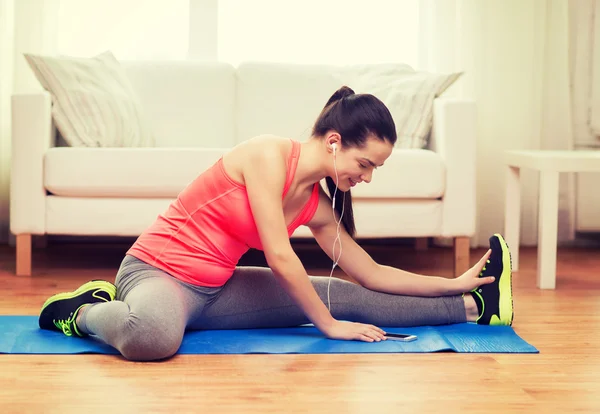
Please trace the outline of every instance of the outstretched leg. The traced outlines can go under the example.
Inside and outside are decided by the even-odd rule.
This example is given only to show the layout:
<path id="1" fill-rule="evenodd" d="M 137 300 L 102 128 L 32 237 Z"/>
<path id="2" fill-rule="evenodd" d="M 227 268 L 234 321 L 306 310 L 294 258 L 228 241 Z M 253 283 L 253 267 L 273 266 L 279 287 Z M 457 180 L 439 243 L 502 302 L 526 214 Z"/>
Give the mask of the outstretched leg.
<path id="1" fill-rule="evenodd" d="M 467 321 L 468 310 L 476 305 L 469 296 L 471 306 L 466 307 L 466 299 L 462 295 L 431 298 L 395 295 L 373 291 L 353 283 L 336 278 L 310 276 L 311 282 L 322 301 L 328 306 L 327 284 L 331 281 L 330 290 L 331 312 L 335 319 L 371 324 L 383 327 L 434 325 L 461 323 Z M 238 267 L 234 274 L 214 301 L 205 307 L 199 318 L 190 321 L 190 329 L 235 329 L 287 327 L 310 323 L 302 311 L 283 289 L 270 269 L 255 267 Z"/>

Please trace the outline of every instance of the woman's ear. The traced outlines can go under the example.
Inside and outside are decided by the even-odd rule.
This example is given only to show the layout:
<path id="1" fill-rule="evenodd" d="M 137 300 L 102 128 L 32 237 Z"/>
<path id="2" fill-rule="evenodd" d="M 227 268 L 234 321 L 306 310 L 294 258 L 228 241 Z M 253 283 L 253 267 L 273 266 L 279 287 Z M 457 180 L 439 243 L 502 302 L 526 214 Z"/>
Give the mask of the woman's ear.
<path id="1" fill-rule="evenodd" d="M 335 152 L 339 152 L 341 149 L 341 137 L 338 133 L 334 132 L 332 132 L 327 136 L 326 140 L 328 149 L 332 151 L 334 150 L 334 144 L 335 146 Z"/>

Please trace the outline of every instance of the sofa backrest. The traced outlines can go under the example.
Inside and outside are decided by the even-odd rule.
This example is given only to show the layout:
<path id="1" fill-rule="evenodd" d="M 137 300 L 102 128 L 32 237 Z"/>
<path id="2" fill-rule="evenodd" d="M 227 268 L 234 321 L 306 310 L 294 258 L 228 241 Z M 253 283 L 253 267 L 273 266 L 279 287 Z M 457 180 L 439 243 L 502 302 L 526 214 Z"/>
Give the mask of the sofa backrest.
<path id="1" fill-rule="evenodd" d="M 235 96 L 235 70 L 231 65 L 217 62 L 183 61 L 168 62 L 138 61 L 134 62 L 122 62 L 144 109 L 146 115 L 156 135 L 156 146 L 161 147 L 193 147 L 226 148 L 232 147 L 236 141 Z"/>
<path id="2" fill-rule="evenodd" d="M 274 134 L 301 140 L 309 138 L 313 124 L 329 98 L 341 85 L 334 77 L 330 67 L 315 65 L 293 65 L 255 62 L 243 63 L 237 68 L 225 63 L 195 61 L 155 62 L 123 62 L 123 63 L 156 135 L 158 147 L 175 147 L 186 146 L 195 147 L 226 148 L 260 134 Z"/>
<path id="3" fill-rule="evenodd" d="M 236 101 L 237 123 L 236 137 L 239 142 L 260 134 L 275 134 L 300 140 L 304 140 L 310 136 L 313 125 L 329 98 L 341 85 L 340 81 L 335 79 L 334 72 L 330 67 L 322 65 L 298 65 L 270 63 L 249 62 L 240 64 L 237 70 L 237 97 Z"/>
<path id="4" fill-rule="evenodd" d="M 430 127 L 431 116 L 430 107 L 436 90 L 444 90 L 458 75 L 431 75 L 416 72 L 405 64 L 379 64 L 344 66 L 291 64 L 266 62 L 245 62 L 236 67 L 223 62 L 189 61 L 154 61 L 123 62 L 156 136 L 157 147 L 186 147 L 229 148 L 259 134 L 274 134 L 303 141 L 311 135 L 313 125 L 330 96 L 345 83 L 358 93 L 372 93 L 386 102 L 395 120 L 401 148 L 419 148 Z"/>

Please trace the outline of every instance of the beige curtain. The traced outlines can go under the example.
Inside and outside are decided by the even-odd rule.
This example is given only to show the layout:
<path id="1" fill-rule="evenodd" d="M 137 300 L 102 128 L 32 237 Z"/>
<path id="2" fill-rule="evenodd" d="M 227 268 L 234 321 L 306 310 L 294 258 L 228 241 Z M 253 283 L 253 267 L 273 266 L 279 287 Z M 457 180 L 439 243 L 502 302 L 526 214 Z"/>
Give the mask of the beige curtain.
<path id="1" fill-rule="evenodd" d="M 574 112 L 575 140 L 578 146 L 585 147 L 596 147 L 600 145 L 600 0 L 570 0 L 570 16 L 571 28 L 570 33 L 572 40 L 571 60 L 573 61 L 574 75 L 572 79 L 572 83 L 574 90 Z"/>
<path id="2" fill-rule="evenodd" d="M 41 88 L 23 58 L 23 52 L 40 53 L 54 53 L 56 49 L 56 32 L 59 2 L 55 0 L 0 0 L 0 243 L 6 243 L 9 239 L 9 229 L 10 217 L 9 205 L 10 186 L 11 124 L 11 95 L 15 93 L 24 93 Z"/>
<path id="3" fill-rule="evenodd" d="M 592 9 L 590 13 L 592 17 L 591 21 L 592 25 L 591 30 L 591 57 L 592 61 L 591 68 L 592 86 L 590 91 L 591 95 L 590 104 L 591 104 L 590 113 L 590 126 L 595 137 L 600 137 L 600 0 L 593 0 L 590 8 Z"/>
<path id="4" fill-rule="evenodd" d="M 569 2 L 562 0 L 424 0 L 422 12 L 423 40 L 422 67 L 435 71 L 465 71 L 465 75 L 449 93 L 476 99 L 478 115 L 477 181 L 478 203 L 477 232 L 471 246 L 487 246 L 488 237 L 495 232 L 504 232 L 504 172 L 502 160 L 502 151 L 512 149 L 573 149 L 572 131 L 569 50 Z M 537 241 L 537 175 L 525 170 L 523 174 L 521 244 L 534 245 Z M 559 225 L 559 240 L 573 239 L 573 219 L 574 203 L 572 179 L 567 176 L 561 182 Z"/>
<path id="5" fill-rule="evenodd" d="M 10 109 L 10 97 L 13 91 L 13 78 L 14 28 L 14 2 L 11 0 L 0 1 L 0 243 L 4 243 L 8 240 L 9 220 L 9 186 L 10 174 L 10 138 L 11 134 L 10 123 L 11 114 Z"/>

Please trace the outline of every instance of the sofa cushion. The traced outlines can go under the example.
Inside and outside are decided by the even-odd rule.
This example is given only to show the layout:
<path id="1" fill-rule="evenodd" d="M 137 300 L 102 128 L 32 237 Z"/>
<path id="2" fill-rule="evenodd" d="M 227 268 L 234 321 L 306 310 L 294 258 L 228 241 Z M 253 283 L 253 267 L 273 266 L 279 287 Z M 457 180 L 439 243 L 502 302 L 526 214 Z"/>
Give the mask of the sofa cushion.
<path id="1" fill-rule="evenodd" d="M 189 60 L 173 62 L 139 61 L 131 62 L 125 60 L 122 64 L 146 113 L 155 136 L 157 147 L 202 147 L 209 148 L 230 147 L 235 145 L 235 127 L 236 123 L 235 102 L 236 77 L 234 67 L 224 62 L 206 62 Z"/>
<path id="2" fill-rule="evenodd" d="M 138 236 L 152 224 L 158 215 L 164 213 L 172 199 L 122 198 L 107 198 L 97 199 L 81 197 L 68 197 L 48 196 L 46 200 L 45 232 L 51 234 L 79 235 Z M 439 200 L 406 200 L 400 203 L 390 200 L 381 202 L 357 201 L 354 206 L 357 234 L 359 238 L 397 237 L 400 233 L 405 237 L 422 237 L 441 234 L 443 228 L 442 223 L 443 202 Z M 293 234 L 293 238 L 314 238 L 308 227 L 300 226 Z"/>
<path id="3" fill-rule="evenodd" d="M 313 125 L 331 95 L 343 85 L 349 86 L 357 93 L 370 93 L 382 100 L 389 109 L 395 121 L 398 139 L 395 147 L 410 149 L 427 147 L 433 123 L 433 101 L 458 79 L 461 73 L 441 74 L 417 71 L 405 64 L 379 64 L 339 66 L 325 65 L 244 62 L 237 68 L 237 140 L 243 141 L 259 134 L 272 134 L 286 136 L 301 140 L 308 138 L 311 134 Z"/>
<path id="4" fill-rule="evenodd" d="M 356 200 L 353 204 L 353 208 L 357 238 L 367 239 L 394 238 L 400 234 L 404 237 L 426 237 L 433 234 L 441 234 L 443 227 L 443 200 L 428 200 L 424 199 L 396 201 L 391 199 L 377 201 L 365 200 Z M 293 238 L 309 238 L 313 237 L 309 228 L 301 225 L 293 234 Z"/>
<path id="5" fill-rule="evenodd" d="M 48 192 L 59 196 L 82 197 L 126 197 L 171 198 L 176 197 L 180 191 L 203 171 L 211 166 L 228 149 L 172 148 L 80 148 L 59 147 L 50 149 L 45 153 L 44 168 L 44 185 Z M 445 174 L 443 161 L 439 155 L 429 150 L 395 150 L 383 166 L 374 172 L 372 182 L 359 184 L 352 190 L 353 198 L 399 198 L 434 199 L 443 196 L 445 185 Z"/>
<path id="6" fill-rule="evenodd" d="M 384 166 L 374 170 L 371 182 L 359 184 L 351 190 L 354 199 L 367 198 L 371 199 L 384 198 L 400 198 L 433 199 L 442 197 L 445 190 L 445 168 L 443 160 L 439 154 L 429 150 L 413 149 L 394 149 L 389 158 L 385 161 Z"/>
<path id="7" fill-rule="evenodd" d="M 211 166 L 227 149 L 191 148 L 82 148 L 54 147 L 46 152 L 44 162 L 44 183 L 46 190 L 55 195 L 79 197 L 131 197 L 170 198 L 174 197 L 201 172 Z"/>
<path id="8" fill-rule="evenodd" d="M 313 125 L 330 96 L 341 86 L 339 82 L 334 76 L 329 66 L 273 63 L 245 62 L 240 64 L 237 70 L 237 140 L 241 142 L 261 134 L 270 134 L 284 136 L 300 140 L 304 140 L 310 137 Z"/>

